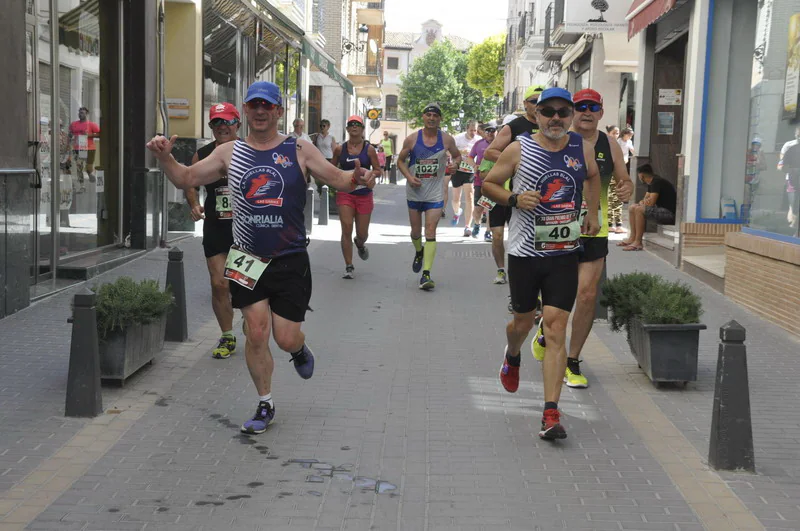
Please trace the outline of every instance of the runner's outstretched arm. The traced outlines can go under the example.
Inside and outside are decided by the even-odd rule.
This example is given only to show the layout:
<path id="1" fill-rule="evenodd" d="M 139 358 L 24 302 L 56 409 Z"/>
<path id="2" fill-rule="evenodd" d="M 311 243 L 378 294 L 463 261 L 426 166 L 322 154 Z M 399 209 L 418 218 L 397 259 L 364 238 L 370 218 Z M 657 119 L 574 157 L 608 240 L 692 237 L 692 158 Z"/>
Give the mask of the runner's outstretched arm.
<path id="1" fill-rule="evenodd" d="M 505 183 L 512 177 L 516 170 L 517 161 L 519 161 L 521 150 L 519 142 L 515 142 L 502 152 L 499 159 L 486 176 L 482 185 L 482 194 L 499 204 L 504 205 L 508 205 L 508 200 L 512 193 L 504 188 Z"/>
<path id="2" fill-rule="evenodd" d="M 365 169 L 360 167 L 360 162 L 356 160 L 356 168 L 352 171 L 344 171 L 336 167 L 327 161 L 319 150 L 309 142 L 301 139 L 297 139 L 298 149 L 298 157 L 302 166 L 309 170 L 320 181 L 340 191 L 351 191 L 359 184 L 368 185 L 374 181 L 372 174 Z"/>
<path id="3" fill-rule="evenodd" d="M 233 150 L 234 142 L 229 142 L 218 147 L 206 158 L 189 167 L 177 162 L 171 152 L 178 136 L 174 135 L 169 139 L 158 134 L 145 145 L 159 161 L 161 167 L 171 182 L 179 189 L 191 188 L 212 183 L 224 176 L 226 172 L 227 165 L 225 161 L 229 159 Z"/>
<path id="4" fill-rule="evenodd" d="M 490 161 L 494 162 L 498 161 L 502 152 L 511 142 L 511 130 L 509 126 L 504 126 L 497 132 L 495 139 L 486 150 L 484 154 L 484 158 Z"/>
<path id="5" fill-rule="evenodd" d="M 587 170 L 587 176 L 584 185 L 584 193 L 587 205 L 588 212 L 599 212 L 601 181 L 599 171 L 595 158 L 595 153 L 594 146 L 584 140 L 583 147 Z M 582 233 L 594 236 L 600 231 L 600 227 L 598 217 L 593 215 L 585 217 Z"/>

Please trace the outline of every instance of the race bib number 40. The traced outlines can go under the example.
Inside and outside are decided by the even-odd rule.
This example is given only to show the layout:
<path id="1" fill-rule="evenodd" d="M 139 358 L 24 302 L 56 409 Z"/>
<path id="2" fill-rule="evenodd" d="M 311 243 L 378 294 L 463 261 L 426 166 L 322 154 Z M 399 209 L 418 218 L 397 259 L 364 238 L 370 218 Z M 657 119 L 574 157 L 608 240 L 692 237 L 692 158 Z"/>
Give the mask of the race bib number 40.
<path id="1" fill-rule="evenodd" d="M 232 219 L 233 215 L 230 190 L 227 186 L 222 186 L 216 189 L 216 210 L 218 219 Z"/>
<path id="2" fill-rule="evenodd" d="M 438 176 L 439 164 L 438 159 L 419 159 L 416 164 L 416 177 L 421 179 L 428 178 L 434 178 Z"/>
<path id="3" fill-rule="evenodd" d="M 559 250 L 568 251 L 577 248 L 580 244 L 580 236 L 581 228 L 578 219 L 579 213 L 574 211 L 561 214 L 545 215 L 538 215 L 535 219 L 536 226 L 535 233 L 535 249 L 538 251 L 552 251 Z"/>
<path id="4" fill-rule="evenodd" d="M 224 277 L 250 290 L 253 290 L 258 281 L 268 266 L 271 261 L 265 260 L 246 252 L 232 247 L 229 251 L 225 266 Z"/>

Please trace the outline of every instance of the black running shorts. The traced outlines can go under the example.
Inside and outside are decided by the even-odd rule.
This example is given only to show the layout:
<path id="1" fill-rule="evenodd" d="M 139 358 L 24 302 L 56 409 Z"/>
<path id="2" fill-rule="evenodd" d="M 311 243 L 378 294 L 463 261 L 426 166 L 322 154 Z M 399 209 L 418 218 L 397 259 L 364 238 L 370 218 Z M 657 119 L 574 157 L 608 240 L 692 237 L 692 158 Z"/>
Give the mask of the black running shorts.
<path id="1" fill-rule="evenodd" d="M 578 288 L 578 253 L 570 253 L 555 256 L 535 257 L 526 257 L 508 256 L 508 270 L 512 307 L 515 313 L 525 313 L 532 312 L 536 308 L 538 295 L 541 292 L 543 306 L 552 306 L 568 312 L 572 311 Z"/>
<path id="2" fill-rule="evenodd" d="M 227 255 L 230 248 L 233 244 L 232 225 L 232 221 L 210 222 L 206 220 L 203 226 L 203 238 L 202 242 L 204 250 L 205 257 L 208 258 L 221 254 Z"/>
<path id="3" fill-rule="evenodd" d="M 233 307 L 239 309 L 267 299 L 272 312 L 292 322 L 303 322 L 310 301 L 312 289 L 312 280 L 308 253 L 304 251 L 273 259 L 252 291 L 233 281 L 229 281 Z"/>
<path id="4" fill-rule="evenodd" d="M 593 262 L 600 259 L 604 259 L 608 254 L 608 237 L 581 237 L 582 249 L 579 253 L 579 262 L 582 263 Z"/>
<path id="5" fill-rule="evenodd" d="M 489 228 L 502 227 L 509 222 L 511 217 L 512 207 L 496 204 L 489 213 Z"/>
<path id="6" fill-rule="evenodd" d="M 473 183 L 474 179 L 474 174 L 460 171 L 458 171 L 452 176 L 451 181 L 453 188 L 458 188 L 464 185 Z"/>

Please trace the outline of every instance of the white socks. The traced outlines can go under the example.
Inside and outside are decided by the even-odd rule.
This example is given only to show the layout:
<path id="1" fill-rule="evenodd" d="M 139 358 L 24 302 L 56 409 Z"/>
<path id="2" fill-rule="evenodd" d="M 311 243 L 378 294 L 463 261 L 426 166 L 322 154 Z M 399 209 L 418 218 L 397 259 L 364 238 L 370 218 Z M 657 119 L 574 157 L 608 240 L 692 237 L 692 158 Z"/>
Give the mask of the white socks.
<path id="1" fill-rule="evenodd" d="M 273 401 L 271 395 L 271 393 L 266 394 L 268 395 L 260 396 L 260 401 L 262 402 L 266 402 L 271 406 L 269 407 L 274 407 Z"/>

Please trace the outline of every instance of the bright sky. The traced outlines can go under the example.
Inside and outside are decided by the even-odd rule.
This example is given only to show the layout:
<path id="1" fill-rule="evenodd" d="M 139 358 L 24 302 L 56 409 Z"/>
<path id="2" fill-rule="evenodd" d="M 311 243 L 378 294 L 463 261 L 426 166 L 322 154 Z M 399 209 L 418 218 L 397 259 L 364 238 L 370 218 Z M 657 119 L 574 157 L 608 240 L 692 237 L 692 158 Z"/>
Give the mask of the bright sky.
<path id="1" fill-rule="evenodd" d="M 386 0 L 385 7 L 386 30 L 393 32 L 420 32 L 421 23 L 430 19 L 435 19 L 443 25 L 443 35 L 457 35 L 477 43 L 490 36 L 503 32 L 505 29 L 508 5 L 507 0 L 490 1 L 484 0 Z"/>

